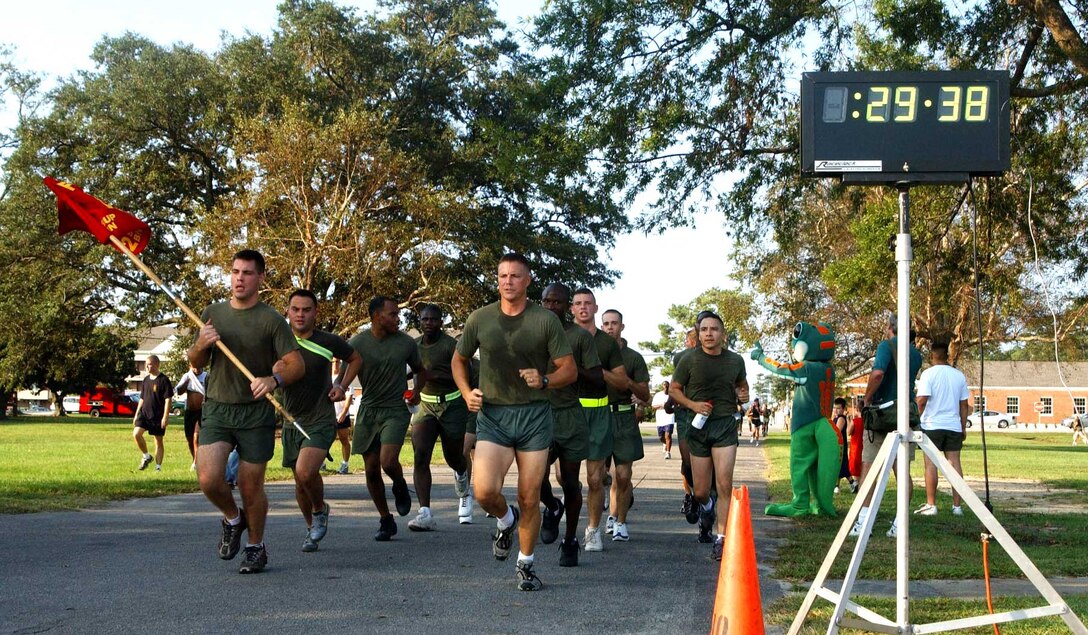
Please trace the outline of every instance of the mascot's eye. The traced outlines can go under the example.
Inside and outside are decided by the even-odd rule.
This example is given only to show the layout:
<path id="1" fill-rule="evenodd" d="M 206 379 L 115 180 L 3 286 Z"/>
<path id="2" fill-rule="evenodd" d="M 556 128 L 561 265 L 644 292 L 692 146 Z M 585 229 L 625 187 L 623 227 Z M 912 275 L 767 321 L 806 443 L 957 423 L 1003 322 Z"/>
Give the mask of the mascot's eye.
<path id="1" fill-rule="evenodd" d="M 793 333 L 793 338 L 800 338 L 803 328 L 803 323 L 799 322 L 794 328 Z"/>

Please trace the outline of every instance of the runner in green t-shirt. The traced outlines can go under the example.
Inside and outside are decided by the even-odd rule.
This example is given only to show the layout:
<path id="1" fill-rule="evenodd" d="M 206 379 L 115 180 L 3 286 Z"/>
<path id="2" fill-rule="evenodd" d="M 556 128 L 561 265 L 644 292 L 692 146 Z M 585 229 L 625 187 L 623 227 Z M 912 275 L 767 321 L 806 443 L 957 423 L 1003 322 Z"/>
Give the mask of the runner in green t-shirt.
<path id="1" fill-rule="evenodd" d="M 541 542 L 549 545 L 557 539 L 560 520 L 565 511 L 567 518 L 565 536 L 560 545 L 560 566 L 577 566 L 579 549 L 577 526 L 583 500 L 580 479 L 581 461 L 588 457 L 589 431 L 584 409 L 579 397 L 587 389 L 602 389 L 605 385 L 596 345 L 588 332 L 571 321 L 569 315 L 571 293 L 569 287 L 561 283 L 553 283 L 544 289 L 541 305 L 560 318 L 577 366 L 579 380 L 575 383 L 551 392 L 551 403 L 555 428 L 553 445 L 549 458 L 549 464 L 559 461 L 559 470 L 564 499 L 560 500 L 554 496 L 549 478 L 544 477 L 541 487 L 541 500 L 544 506 L 541 528 Z"/>
<path id="2" fill-rule="evenodd" d="M 684 356 L 674 372 L 670 393 L 678 404 L 693 411 L 696 417 L 703 415 L 708 417 L 701 429 L 693 423 L 688 438 L 694 480 L 695 502 L 699 509 L 700 542 L 710 542 L 714 524 L 715 506 L 710 494 L 712 480 L 716 485 L 717 491 L 727 495 L 717 498 L 722 509 L 718 514 L 718 531 L 713 550 L 714 559 L 721 559 L 725 529 L 731 497 L 733 475 L 738 441 L 737 405 L 747 401 L 749 391 L 743 357 L 725 348 L 724 327 L 721 318 L 712 312 L 703 311 L 697 324 L 700 346 Z"/>
<path id="3" fill-rule="evenodd" d="M 310 291 L 299 289 L 290 294 L 287 316 L 306 366 L 305 374 L 301 380 L 283 389 L 284 407 L 310 435 L 309 440 L 293 427 L 285 426 L 282 433 L 283 466 L 291 468 L 294 477 L 296 499 L 307 525 L 307 534 L 302 547 L 305 552 L 316 551 L 327 530 L 329 506 L 324 499 L 324 485 L 320 470 L 336 435 L 336 416 L 334 403 L 345 399 L 344 383 L 350 385 L 361 364 L 361 358 L 342 337 L 315 328 L 318 315 L 317 297 Z M 339 359 L 347 365 L 341 382 L 333 384 L 331 370 L 333 359 Z"/>
<path id="4" fill-rule="evenodd" d="M 231 300 L 206 307 L 202 316 L 204 323 L 187 355 L 191 366 L 208 369 L 207 399 L 205 403 L 197 459 L 199 480 L 203 493 L 224 515 L 222 522 L 223 535 L 218 548 L 220 558 L 229 560 L 237 556 L 243 531 L 247 529 L 250 537 L 239 573 L 254 573 L 263 570 L 267 563 L 267 552 L 263 543 L 263 533 L 268 507 L 264 486 L 265 468 L 275 452 L 275 411 L 265 397 L 279 386 L 289 385 L 304 376 L 305 364 L 289 327 L 281 314 L 259 300 L 258 292 L 265 279 L 265 261 L 259 252 L 247 249 L 234 254 L 230 274 Z M 240 461 L 238 482 L 245 513 L 238 508 L 231 490 L 224 478 L 228 456 L 234 447 L 238 450 Z M 215 346 L 219 340 L 256 376 L 251 382 Z M 282 370 L 274 374 L 273 367 L 277 360 L 283 363 Z"/>
<path id="5" fill-rule="evenodd" d="M 420 507 L 417 517 L 408 523 L 409 530 L 418 531 L 433 531 L 438 527 L 430 508 L 432 476 L 430 466 L 435 443 L 441 437 L 443 453 L 446 463 L 455 473 L 455 493 L 459 500 L 459 519 L 471 514 L 471 499 L 468 489 L 468 474 L 463 450 L 468 411 L 464 401 L 453 379 L 450 366 L 457 340 L 442 331 L 443 313 L 438 305 L 428 304 L 419 309 L 421 336 L 415 340 L 423 366 L 428 372 L 429 381 L 422 387 L 420 408 L 412 418 L 412 440 L 414 451 L 414 483 Z"/>
<path id="6" fill-rule="evenodd" d="M 607 462 L 611 457 L 614 447 L 613 428 L 608 399 L 608 389 L 628 390 L 632 381 L 627 376 L 618 342 L 596 326 L 595 319 L 598 309 L 593 291 L 583 287 L 574 292 L 572 308 L 575 323 L 593 335 L 602 367 L 602 374 L 607 386 L 588 390 L 582 401 L 590 431 L 590 447 L 587 461 L 588 509 L 588 520 L 582 546 L 586 552 L 603 551 L 603 544 L 600 528 L 600 522 L 603 510 L 607 507 Z"/>
<path id="7" fill-rule="evenodd" d="M 636 413 L 636 405 L 648 405 L 650 401 L 648 368 L 641 353 L 629 347 L 621 336 L 624 328 L 621 312 L 611 309 L 602 313 L 602 329 L 619 343 L 626 373 L 630 380 L 628 388 L 624 390 L 609 389 L 609 398 L 613 429 L 613 446 L 614 478 L 610 493 L 611 513 L 608 519 L 613 520 L 612 541 L 625 542 L 629 540 L 627 517 L 633 494 L 632 481 L 633 463 L 644 458 L 644 447 Z"/>
<path id="8" fill-rule="evenodd" d="M 389 541 L 397 532 L 397 526 L 388 506 L 382 470 L 391 478 L 396 508 L 399 515 L 404 516 L 410 512 L 412 499 L 398 458 L 407 433 L 410 417 L 405 398 L 406 377 L 405 369 L 409 367 L 414 375 L 414 387 L 407 402 L 414 406 L 420 402 L 420 390 L 428 381 L 429 374 L 423 366 L 415 340 L 399 330 L 400 310 L 396 300 L 378 295 L 368 305 L 371 327 L 353 336 L 349 342 L 362 358 L 362 366 L 358 376 L 362 390 L 352 441 L 353 453 L 363 455 L 367 487 L 380 517 L 379 528 L 374 540 Z"/>
<path id="9" fill-rule="evenodd" d="M 474 487 L 477 500 L 483 509 L 497 517 L 497 530 L 494 536 L 493 553 L 498 560 L 505 560 L 508 556 L 516 529 L 520 547 L 516 574 L 519 590 L 534 591 L 543 587 L 533 570 L 533 553 L 540 529 L 539 501 L 541 482 L 545 476 L 553 433 L 552 415 L 547 389 L 563 387 L 577 380 L 577 368 L 561 324 L 553 313 L 528 302 L 526 293 L 531 280 L 529 261 L 519 254 L 505 254 L 498 264 L 499 302 L 475 310 L 467 320 L 453 359 L 453 376 L 470 410 L 478 412 L 477 425 L 478 440 L 474 463 Z M 516 459 L 518 466 L 518 497 L 525 509 L 509 506 L 502 493 L 503 479 Z M 470 382 L 470 360 L 478 349 L 480 353 L 480 388 L 472 388 Z M 547 373 L 549 361 L 555 364 L 555 371 Z"/>
<path id="10" fill-rule="evenodd" d="M 665 406 L 667 413 L 671 407 L 675 417 L 676 431 L 681 457 L 681 481 L 684 492 L 684 497 L 681 512 L 690 524 L 695 524 L 698 520 L 698 512 L 694 505 L 690 456 L 687 439 L 693 412 L 677 404 L 670 394 Z M 692 328 L 685 335 L 685 348 L 674 355 L 672 360 L 674 372 L 682 358 L 697 346 L 697 336 L 696 329 Z"/>

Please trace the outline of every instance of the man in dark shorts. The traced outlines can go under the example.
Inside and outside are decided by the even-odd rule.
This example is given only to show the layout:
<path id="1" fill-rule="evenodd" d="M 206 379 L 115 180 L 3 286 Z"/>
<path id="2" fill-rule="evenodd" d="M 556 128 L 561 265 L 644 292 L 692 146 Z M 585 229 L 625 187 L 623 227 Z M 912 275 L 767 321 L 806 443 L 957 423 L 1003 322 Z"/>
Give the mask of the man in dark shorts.
<path id="1" fill-rule="evenodd" d="M 924 433 L 944 455 L 957 473 L 962 477 L 963 473 L 960 458 L 963 443 L 967 435 L 968 402 L 970 395 L 964 374 L 948 363 L 948 342 L 935 340 L 931 349 L 931 366 L 921 373 L 918 382 L 916 402 L 920 412 L 921 427 Z M 926 503 L 913 513 L 921 515 L 936 515 L 937 468 L 926 454 L 925 459 L 925 481 Z M 952 489 L 952 515 L 963 516 L 959 491 Z"/>
<path id="2" fill-rule="evenodd" d="M 691 467 L 687 438 L 693 413 L 688 409 L 677 404 L 670 394 L 670 398 L 666 403 L 666 411 L 672 406 L 676 428 L 676 435 L 681 456 L 681 464 L 680 469 L 682 477 L 681 483 L 685 493 L 681 510 L 688 523 L 693 524 L 698 523 L 698 511 L 694 504 L 694 500 Z M 683 357 L 691 352 L 697 345 L 697 334 L 694 328 L 688 331 L 685 338 L 685 349 L 675 354 L 672 360 L 674 371 Z"/>
<path id="3" fill-rule="evenodd" d="M 193 460 L 190 470 L 195 472 L 196 466 L 196 446 L 204 400 L 206 395 L 206 374 L 199 368 L 190 366 L 189 370 L 182 378 L 174 388 L 175 394 L 180 395 L 185 394 L 186 402 L 184 414 L 184 426 L 185 434 L 190 453 Z"/>
<path id="4" fill-rule="evenodd" d="M 694 481 L 695 500 L 699 513 L 700 542 L 714 542 L 712 553 L 714 560 L 721 560 L 732 489 L 732 482 L 738 442 L 738 404 L 748 400 L 749 393 L 744 360 L 736 353 L 725 348 L 724 327 L 721 318 L 710 312 L 702 312 L 696 325 L 700 346 L 683 357 L 674 372 L 670 392 L 675 401 L 695 414 L 707 417 L 701 428 L 697 426 L 698 419 L 693 419 L 688 435 Z M 717 500 L 721 510 L 717 512 L 717 539 L 711 536 L 715 518 L 715 504 L 710 495 L 712 480 L 721 494 Z"/>
<path id="5" fill-rule="evenodd" d="M 624 327 L 622 314 L 613 308 L 602 313 L 602 330 L 615 339 L 620 346 L 625 373 L 629 380 L 627 390 L 618 390 L 609 385 L 608 393 L 613 433 L 613 450 L 612 455 L 615 476 L 610 493 L 610 515 L 612 540 L 616 542 L 630 541 L 627 525 L 627 516 L 632 499 L 632 483 L 633 463 L 644 458 L 644 448 L 636 411 L 636 401 L 645 405 L 650 402 L 648 368 L 641 353 L 629 347 L 622 335 Z"/>
<path id="6" fill-rule="evenodd" d="M 453 376 L 471 411 L 477 412 L 477 445 L 474 462 L 474 486 L 476 498 L 483 509 L 497 518 L 497 530 L 494 536 L 493 553 L 497 560 L 506 560 L 516 531 L 520 540 L 516 577 L 519 590 L 538 591 L 543 585 L 533 570 L 533 554 L 540 529 L 540 487 L 547 470 L 549 453 L 553 439 L 553 422 L 548 390 L 565 387 L 577 380 L 577 368 L 561 323 L 552 312 L 528 302 L 526 293 L 532 279 L 528 261 L 519 254 L 505 254 L 498 263 L 499 301 L 474 311 L 467 320 L 453 359 Z M 515 459 L 518 466 L 517 496 L 520 508 L 509 506 L 502 493 L 503 480 Z M 480 388 L 471 388 L 470 361 L 478 349 L 480 353 Z M 555 365 L 555 371 L 546 374 L 549 362 Z"/>
<path id="7" fill-rule="evenodd" d="M 541 484 L 541 500 L 544 506 L 541 528 L 541 542 L 551 544 L 557 539 L 560 520 L 565 511 L 567 519 L 564 538 L 560 544 L 560 566 L 570 567 L 577 566 L 579 549 L 577 526 L 583 500 L 580 479 L 581 462 L 588 457 L 589 433 L 584 410 L 579 397 L 582 386 L 591 385 L 599 389 L 605 386 L 595 342 L 589 333 L 571 321 L 569 315 L 571 295 L 569 287 L 561 283 L 554 283 L 545 288 L 541 303 L 544 308 L 554 313 L 561 321 L 578 370 L 578 382 L 552 391 L 550 397 L 554 423 L 554 437 L 548 464 L 558 461 L 560 479 L 564 495 L 562 500 L 555 498 L 549 479 L 546 475 Z"/>
<path id="8" fill-rule="evenodd" d="M 160 359 L 153 354 L 146 359 L 148 375 L 141 380 L 140 396 L 133 422 L 133 436 L 136 444 L 142 455 L 139 470 L 145 470 L 152 460 L 152 456 L 147 451 L 147 444 L 143 436 L 145 432 L 153 437 L 155 445 L 155 471 L 161 471 L 164 454 L 163 440 L 168 423 L 170 400 L 173 394 L 173 385 L 165 374 L 160 373 Z"/>
<path id="9" fill-rule="evenodd" d="M 435 443 L 440 438 L 446 463 L 455 473 L 455 494 L 459 501 L 468 495 L 468 473 L 463 451 L 468 412 L 465 402 L 453 379 L 450 366 L 457 340 L 442 331 L 443 311 L 435 304 L 426 304 L 419 311 L 422 335 L 416 341 L 423 367 L 427 370 L 428 382 L 421 388 L 419 409 L 412 418 L 412 440 L 414 451 L 414 483 L 420 507 L 418 515 L 408 523 L 409 529 L 415 531 L 434 531 L 438 526 L 430 508 L 432 476 L 430 466 Z"/>
<path id="10" fill-rule="evenodd" d="M 265 260 L 259 252 L 247 249 L 234 254 L 230 274 L 231 300 L 207 306 L 202 315 L 203 325 L 187 355 L 191 366 L 208 369 L 207 398 L 204 405 L 197 458 L 199 480 L 203 493 L 224 515 L 222 522 L 223 535 L 218 548 L 219 558 L 233 560 L 239 549 L 242 532 L 248 529 L 249 536 L 239 573 L 257 573 L 267 566 L 267 551 L 262 540 L 268 506 L 264 485 L 267 463 L 274 454 L 276 417 L 274 408 L 265 397 L 277 388 L 291 384 L 303 376 L 306 367 L 290 328 L 282 315 L 260 300 L 258 294 L 265 277 Z M 238 483 L 245 509 L 240 510 L 224 477 L 228 456 L 236 448 L 240 458 Z M 220 340 L 256 377 L 251 381 L 214 345 Z M 283 361 L 283 371 L 274 374 L 273 364 Z"/>
<path id="11" fill-rule="evenodd" d="M 581 400 L 589 429 L 589 448 L 587 462 L 588 495 L 586 503 L 588 508 L 588 519 L 582 547 L 588 552 L 598 552 L 603 550 L 600 522 L 603 510 L 607 507 L 607 462 L 613 454 L 613 428 L 608 395 L 609 389 L 627 390 L 631 383 L 626 374 L 619 345 L 615 339 L 596 327 L 595 319 L 598 309 L 593 291 L 583 287 L 574 292 L 572 310 L 575 323 L 590 333 L 594 338 L 606 387 L 585 386 Z"/>
<path id="12" fill-rule="evenodd" d="M 399 304 L 391 298 L 376 296 L 368 305 L 371 327 L 353 336 L 349 342 L 363 360 L 359 376 L 362 394 L 355 422 L 352 444 L 354 453 L 363 456 L 368 491 L 380 516 L 379 528 L 375 535 L 376 541 L 389 541 L 397 532 L 397 527 L 388 505 L 382 470 L 391 478 L 396 509 L 399 515 L 406 516 L 411 510 L 411 498 L 399 459 L 411 416 L 405 400 L 405 367 L 409 367 L 414 375 L 414 388 L 408 401 L 412 406 L 419 403 L 420 388 L 428 382 L 428 374 L 422 364 L 415 340 L 399 330 Z"/>
<path id="13" fill-rule="evenodd" d="M 305 374 L 300 380 L 283 389 L 284 407 L 309 436 L 308 440 L 293 426 L 284 426 L 282 434 L 283 466 L 291 469 L 294 476 L 296 500 L 308 527 L 301 551 L 313 552 L 326 534 L 330 509 L 324 498 L 324 486 L 320 469 L 336 436 L 336 420 L 334 403 L 345 398 L 344 384 L 349 385 L 357 373 L 361 362 L 359 355 L 345 340 L 337 335 L 316 329 L 318 310 L 317 298 L 311 291 L 298 289 L 289 296 L 287 316 L 305 364 Z M 334 384 L 330 373 L 334 357 L 347 365 L 342 381 Z M 278 361 L 273 371 L 282 371 Z"/>

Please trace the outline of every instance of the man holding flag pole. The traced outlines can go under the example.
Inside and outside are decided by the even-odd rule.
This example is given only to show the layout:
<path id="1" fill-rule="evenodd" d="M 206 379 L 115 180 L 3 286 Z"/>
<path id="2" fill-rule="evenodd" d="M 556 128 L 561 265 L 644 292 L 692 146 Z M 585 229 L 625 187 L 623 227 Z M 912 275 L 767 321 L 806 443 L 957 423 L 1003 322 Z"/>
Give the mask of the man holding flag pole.
<path id="1" fill-rule="evenodd" d="M 263 533 L 268 506 L 263 484 L 267 462 L 273 457 L 275 442 L 275 410 L 263 397 L 280 387 L 293 383 L 304 375 L 305 365 L 290 327 L 280 314 L 259 299 L 258 291 L 265 278 L 264 256 L 253 250 L 243 250 L 234 255 L 230 275 L 232 299 L 208 306 L 200 317 L 204 323 L 187 355 L 192 366 L 210 368 L 197 460 L 201 488 L 207 498 L 224 514 L 222 539 L 219 548 L 219 557 L 229 561 L 238 553 L 242 531 L 248 529 L 249 539 L 239 573 L 256 573 L 267 565 L 267 552 L 263 543 Z M 236 446 L 241 460 L 238 484 L 245 510 L 237 508 L 233 494 L 222 477 L 229 452 Z M 256 376 L 251 381 L 219 354 L 215 346 L 221 339 Z M 274 374 L 272 366 L 282 361 L 282 372 Z"/>

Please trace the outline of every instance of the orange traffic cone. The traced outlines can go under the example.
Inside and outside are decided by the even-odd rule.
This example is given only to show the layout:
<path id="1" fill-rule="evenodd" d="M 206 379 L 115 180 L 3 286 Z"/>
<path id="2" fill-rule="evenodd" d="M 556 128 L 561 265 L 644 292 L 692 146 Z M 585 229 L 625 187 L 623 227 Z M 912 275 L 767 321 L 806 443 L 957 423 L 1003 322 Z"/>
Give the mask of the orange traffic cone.
<path id="1" fill-rule="evenodd" d="M 751 520 L 748 487 L 733 488 L 723 554 L 717 587 L 710 635 L 764 635 L 764 626 L 759 581 Z"/>

